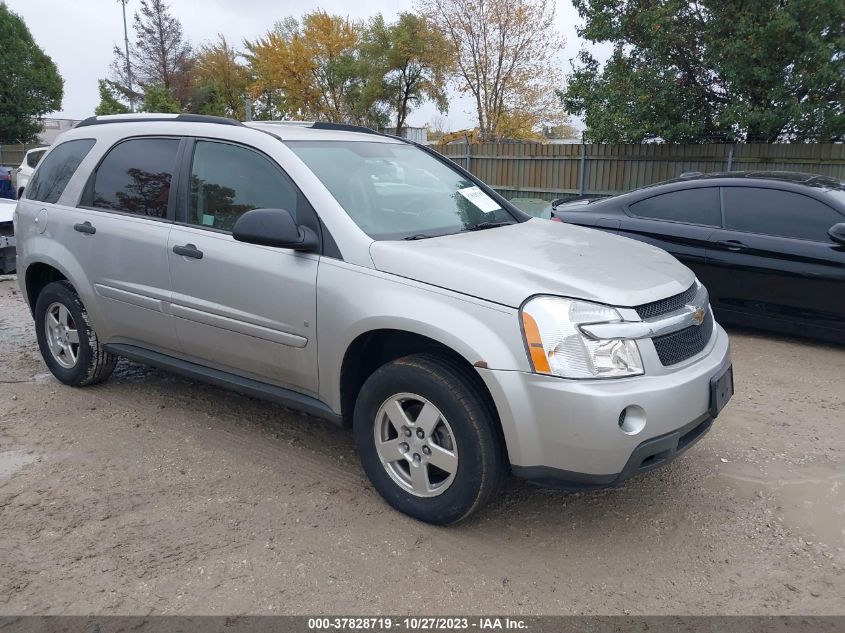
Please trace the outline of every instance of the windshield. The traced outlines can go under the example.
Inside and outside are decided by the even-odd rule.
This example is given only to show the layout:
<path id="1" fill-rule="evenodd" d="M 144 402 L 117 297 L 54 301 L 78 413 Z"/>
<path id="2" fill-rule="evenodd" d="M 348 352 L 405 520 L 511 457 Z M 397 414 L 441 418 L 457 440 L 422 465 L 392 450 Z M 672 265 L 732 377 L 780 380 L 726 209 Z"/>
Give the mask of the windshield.
<path id="1" fill-rule="evenodd" d="M 514 218 L 493 199 L 458 171 L 413 145 L 372 141 L 287 141 L 288 145 L 317 176 L 357 225 L 373 239 L 420 239 L 514 222 Z"/>

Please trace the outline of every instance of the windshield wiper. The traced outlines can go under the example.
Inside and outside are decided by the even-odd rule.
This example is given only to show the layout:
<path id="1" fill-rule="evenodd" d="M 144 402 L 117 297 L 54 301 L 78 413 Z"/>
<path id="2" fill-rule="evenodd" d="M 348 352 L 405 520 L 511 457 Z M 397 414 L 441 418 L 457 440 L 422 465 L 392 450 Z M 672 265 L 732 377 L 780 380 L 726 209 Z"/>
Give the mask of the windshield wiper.
<path id="1" fill-rule="evenodd" d="M 416 234 L 402 238 L 404 240 L 417 240 L 428 239 L 433 237 L 435 236 L 424 234 Z"/>
<path id="2" fill-rule="evenodd" d="M 465 226 L 464 231 L 474 231 L 487 229 L 494 228 L 501 226 L 510 225 L 515 223 L 511 221 L 485 221 Z"/>

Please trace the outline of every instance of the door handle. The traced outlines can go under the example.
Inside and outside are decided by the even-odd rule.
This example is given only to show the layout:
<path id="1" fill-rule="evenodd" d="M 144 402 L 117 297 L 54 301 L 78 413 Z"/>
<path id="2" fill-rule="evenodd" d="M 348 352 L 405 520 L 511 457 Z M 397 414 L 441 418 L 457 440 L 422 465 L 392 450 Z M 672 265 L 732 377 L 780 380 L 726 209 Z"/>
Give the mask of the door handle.
<path id="1" fill-rule="evenodd" d="M 74 224 L 74 230 L 81 233 L 94 235 L 96 233 L 96 229 L 90 222 L 86 221 L 82 223 L 78 223 Z"/>
<path id="2" fill-rule="evenodd" d="M 196 259 L 203 259 L 203 252 L 198 249 L 195 245 L 189 243 L 185 245 L 181 245 L 174 246 L 172 250 L 175 254 Z"/>
<path id="3" fill-rule="evenodd" d="M 740 241 L 736 240 L 721 240 L 714 243 L 726 250 L 734 252 L 739 252 L 745 249 L 746 245 Z"/>

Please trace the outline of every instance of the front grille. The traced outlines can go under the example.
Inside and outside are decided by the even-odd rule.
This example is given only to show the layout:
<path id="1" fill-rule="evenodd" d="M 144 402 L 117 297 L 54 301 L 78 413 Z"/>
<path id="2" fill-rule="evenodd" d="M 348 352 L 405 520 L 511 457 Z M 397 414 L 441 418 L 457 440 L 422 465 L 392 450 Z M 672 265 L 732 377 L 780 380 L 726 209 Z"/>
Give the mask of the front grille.
<path id="1" fill-rule="evenodd" d="M 654 345 L 661 363 L 665 366 L 673 365 L 683 361 L 701 352 L 710 340 L 713 331 L 714 321 L 711 310 L 708 308 L 704 319 L 701 325 L 694 325 L 673 333 L 653 338 Z"/>
<path id="2" fill-rule="evenodd" d="M 689 289 L 677 295 L 635 307 L 636 313 L 644 320 L 669 313 L 679 309 L 693 300 L 698 292 L 697 285 L 693 284 Z"/>
<path id="3" fill-rule="evenodd" d="M 652 339 L 660 361 L 665 366 L 677 364 L 701 352 L 709 341 L 713 333 L 714 323 L 712 312 L 707 306 L 705 317 L 701 325 L 694 325 L 670 334 L 656 337 Z M 689 289 L 677 295 L 635 307 L 637 314 L 644 320 L 659 317 L 680 309 L 689 304 L 693 304 L 698 292 L 698 284 L 693 284 Z"/>

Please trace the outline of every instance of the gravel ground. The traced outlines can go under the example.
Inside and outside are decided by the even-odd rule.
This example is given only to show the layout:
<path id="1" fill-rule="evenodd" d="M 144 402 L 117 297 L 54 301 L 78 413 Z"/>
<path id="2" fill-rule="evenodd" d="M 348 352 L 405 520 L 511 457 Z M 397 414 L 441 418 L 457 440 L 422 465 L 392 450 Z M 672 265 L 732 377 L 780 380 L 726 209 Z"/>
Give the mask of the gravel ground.
<path id="1" fill-rule="evenodd" d="M 62 386 L 48 374 L 38 354 L 31 319 L 12 278 L 0 284 L 0 614 L 457 614 L 845 614 L 845 348 L 732 331 L 737 393 L 708 436 L 678 461 L 612 490 L 580 495 L 537 489 L 513 479 L 497 502 L 459 526 L 435 529 L 388 509 L 367 483 L 354 452 L 350 433 L 285 409 L 126 362 L 103 385 L 79 390 Z"/>

